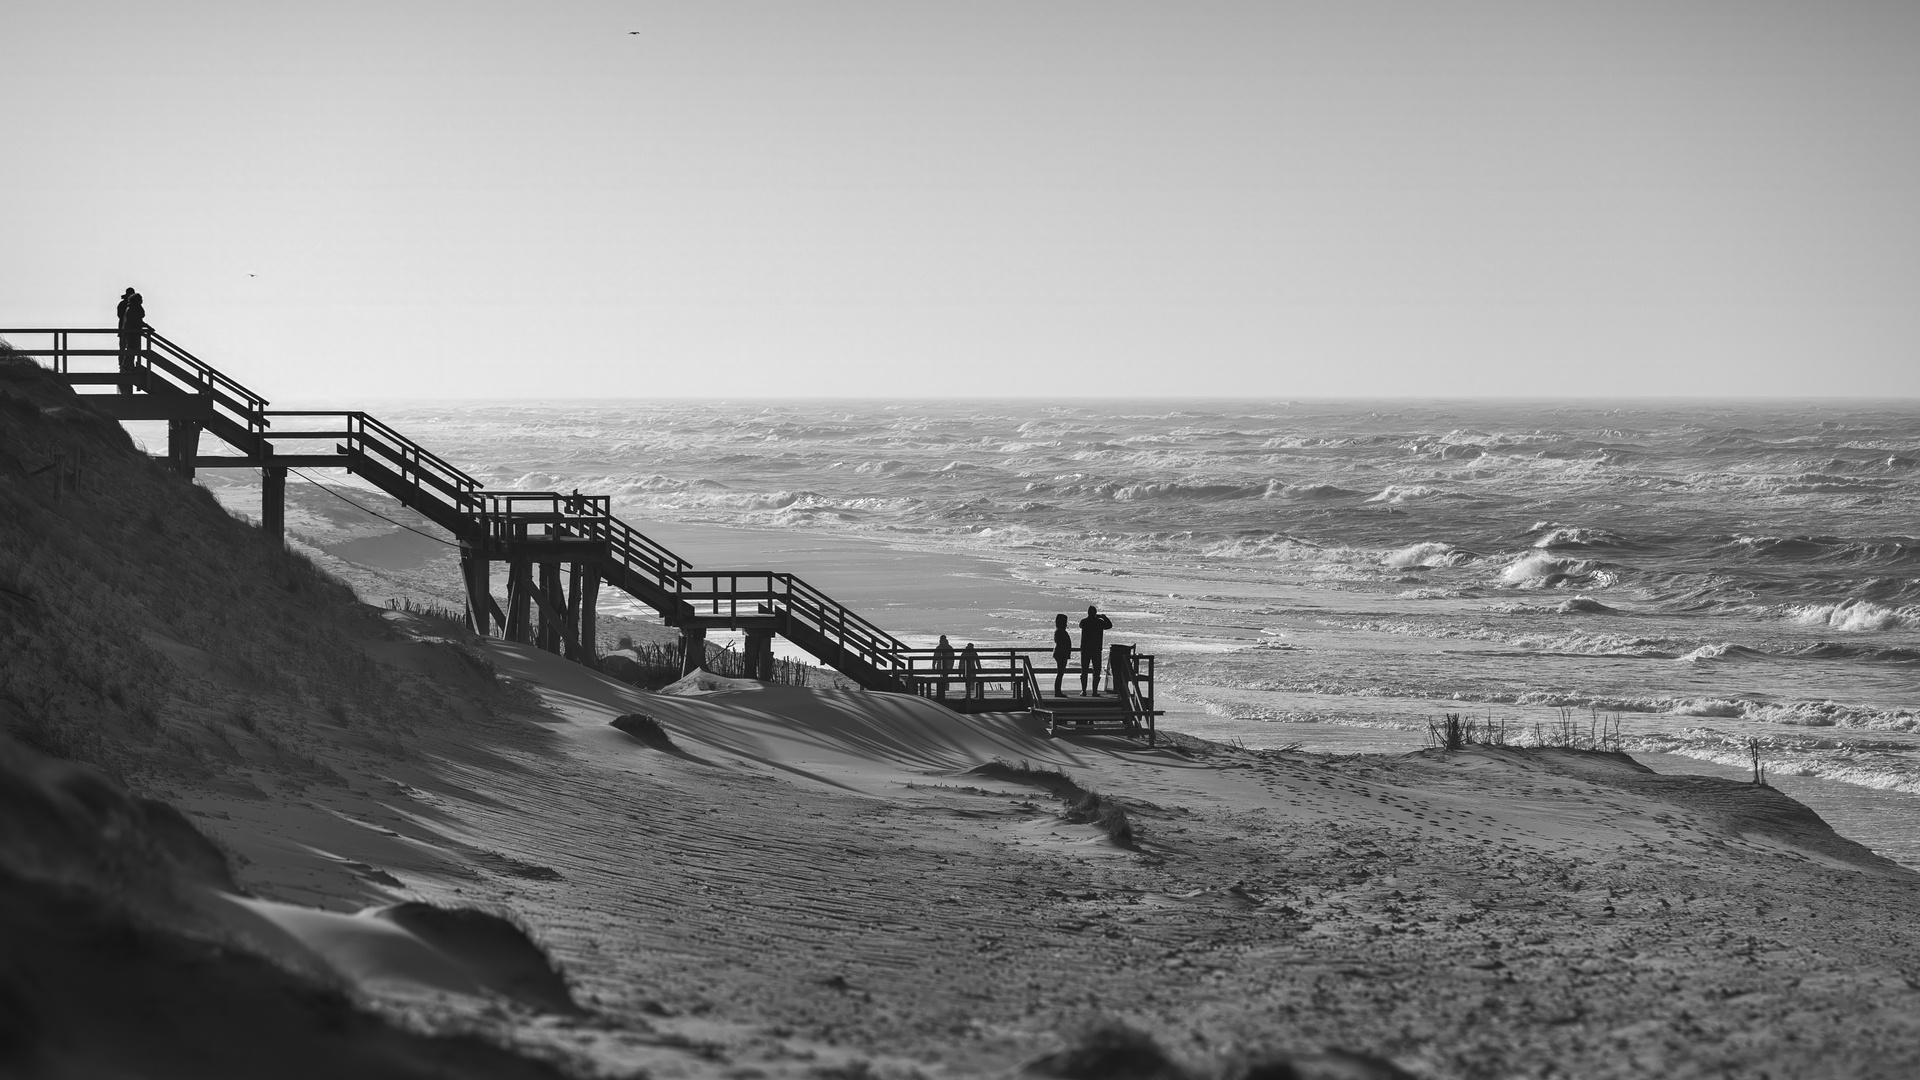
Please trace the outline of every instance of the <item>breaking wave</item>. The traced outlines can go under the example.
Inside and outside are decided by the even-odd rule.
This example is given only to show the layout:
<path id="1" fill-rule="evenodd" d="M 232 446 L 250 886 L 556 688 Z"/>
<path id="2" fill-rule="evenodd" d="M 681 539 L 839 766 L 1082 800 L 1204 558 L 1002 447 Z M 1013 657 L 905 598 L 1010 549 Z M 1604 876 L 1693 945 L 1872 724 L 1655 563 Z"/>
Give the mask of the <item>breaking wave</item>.
<path id="1" fill-rule="evenodd" d="M 1855 633 L 1876 632 L 1920 628 L 1920 610 L 1912 607 L 1890 608 L 1863 600 L 1850 600 L 1841 603 L 1809 605 L 1789 608 L 1786 613 L 1789 620 L 1799 625 Z"/>
<path id="2" fill-rule="evenodd" d="M 1475 559 L 1474 554 L 1442 542 L 1422 542 L 1388 553 L 1382 560 L 1383 565 L 1400 568 L 1448 566 L 1460 566 Z"/>
<path id="3" fill-rule="evenodd" d="M 1500 580 L 1507 585 L 1520 588 L 1552 588 L 1571 584 L 1604 587 L 1612 584 L 1614 579 L 1598 561 L 1564 558 L 1544 553 L 1534 553 L 1521 556 L 1501 571 Z"/>

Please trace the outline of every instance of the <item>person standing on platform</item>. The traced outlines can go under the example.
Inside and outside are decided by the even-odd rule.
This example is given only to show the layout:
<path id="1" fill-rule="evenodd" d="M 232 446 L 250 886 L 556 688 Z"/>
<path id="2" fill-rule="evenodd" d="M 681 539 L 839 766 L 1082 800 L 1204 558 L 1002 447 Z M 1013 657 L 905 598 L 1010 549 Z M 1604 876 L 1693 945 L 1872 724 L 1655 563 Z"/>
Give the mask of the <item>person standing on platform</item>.
<path id="1" fill-rule="evenodd" d="M 128 286 L 117 306 L 119 341 L 119 365 L 121 378 L 118 386 L 119 394 L 130 394 L 134 391 L 133 380 L 140 348 L 142 333 L 146 327 L 143 299 L 135 289 Z"/>
<path id="2" fill-rule="evenodd" d="M 1087 617 L 1079 622 L 1081 633 L 1081 696 L 1098 696 L 1100 691 L 1103 637 L 1105 631 L 1113 627 L 1108 617 L 1098 612 L 1096 606 L 1089 604 Z M 1089 674 L 1091 674 L 1091 695 L 1088 686 Z"/>
<path id="3" fill-rule="evenodd" d="M 948 679 L 954 664 L 954 651 L 946 635 L 941 635 L 933 655 L 934 670 L 938 678 L 937 697 L 943 700 L 947 697 Z"/>
<path id="4" fill-rule="evenodd" d="M 1054 633 L 1053 658 L 1055 662 L 1055 697 L 1065 697 L 1062 687 L 1064 676 L 1071 661 L 1073 650 L 1072 638 L 1068 628 L 1068 616 L 1063 613 L 1056 615 L 1056 625 Z"/>
<path id="5" fill-rule="evenodd" d="M 984 700 L 984 686 L 979 677 L 981 662 L 974 644 L 970 642 L 963 647 L 960 658 L 960 673 L 965 685 L 965 695 L 968 702 L 975 698 L 977 688 L 979 697 Z"/>

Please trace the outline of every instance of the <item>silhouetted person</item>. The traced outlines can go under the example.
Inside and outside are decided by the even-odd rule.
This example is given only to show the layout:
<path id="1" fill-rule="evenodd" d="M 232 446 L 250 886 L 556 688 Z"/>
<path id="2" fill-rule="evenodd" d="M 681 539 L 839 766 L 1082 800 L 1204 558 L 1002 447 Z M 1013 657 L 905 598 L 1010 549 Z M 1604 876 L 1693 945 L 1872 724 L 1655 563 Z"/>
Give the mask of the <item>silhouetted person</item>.
<path id="1" fill-rule="evenodd" d="M 119 339 L 120 393 L 129 395 L 134 391 L 133 382 L 142 333 L 145 328 L 145 315 L 142 296 L 131 287 L 127 287 L 117 306 Z"/>
<path id="2" fill-rule="evenodd" d="M 1054 632 L 1053 656 L 1056 675 L 1054 697 L 1066 697 L 1062 689 L 1064 676 L 1073 654 L 1072 638 L 1068 628 L 1068 616 L 1064 613 L 1056 615 L 1056 626 Z"/>
<path id="3" fill-rule="evenodd" d="M 975 698 L 977 689 L 981 698 L 985 698 L 984 687 L 979 678 L 981 664 L 979 655 L 973 643 L 969 642 L 964 647 L 960 656 L 960 672 L 965 685 L 966 699 L 970 701 Z"/>
<path id="4" fill-rule="evenodd" d="M 934 669 L 938 677 L 937 695 L 941 699 L 946 699 L 948 677 L 954 666 L 954 651 L 946 635 L 941 635 L 938 644 L 934 650 Z"/>
<path id="5" fill-rule="evenodd" d="M 1095 605 L 1089 605 L 1087 617 L 1080 621 L 1081 637 L 1081 696 L 1089 696 L 1088 680 L 1091 673 L 1092 695 L 1100 694 L 1101 667 L 1101 652 L 1105 630 L 1113 628 L 1109 617 L 1098 613 Z"/>

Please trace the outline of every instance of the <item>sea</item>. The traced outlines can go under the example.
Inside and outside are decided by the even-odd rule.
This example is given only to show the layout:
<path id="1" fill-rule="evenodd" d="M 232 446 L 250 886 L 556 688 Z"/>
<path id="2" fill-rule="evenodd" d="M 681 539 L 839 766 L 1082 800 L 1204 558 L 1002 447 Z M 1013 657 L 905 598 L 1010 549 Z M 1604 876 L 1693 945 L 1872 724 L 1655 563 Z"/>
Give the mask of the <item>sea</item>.
<path id="1" fill-rule="evenodd" d="M 1920 668 L 1920 401 L 1066 401 L 713 400 L 709 401 L 391 402 L 371 411 L 493 488 L 610 494 L 618 515 L 673 547 L 698 567 L 794 570 L 909 642 L 1045 645 L 1056 614 L 1098 605 L 1116 624 L 1110 636 L 1153 656 L 1167 725 L 1247 746 L 1351 752 L 1417 749 L 1449 713 L 1515 743 L 1604 740 L 1648 759 L 1749 776 L 1756 757 L 1782 789 L 1846 805 L 1847 833 L 1913 866 L 1920 860 Z M 343 499 L 393 510 L 344 473 L 307 471 L 290 484 L 290 531 L 324 557 L 360 563 L 360 590 L 460 602 L 451 549 L 345 508 Z M 203 481 L 240 513 L 258 512 L 256 476 L 208 472 Z"/>

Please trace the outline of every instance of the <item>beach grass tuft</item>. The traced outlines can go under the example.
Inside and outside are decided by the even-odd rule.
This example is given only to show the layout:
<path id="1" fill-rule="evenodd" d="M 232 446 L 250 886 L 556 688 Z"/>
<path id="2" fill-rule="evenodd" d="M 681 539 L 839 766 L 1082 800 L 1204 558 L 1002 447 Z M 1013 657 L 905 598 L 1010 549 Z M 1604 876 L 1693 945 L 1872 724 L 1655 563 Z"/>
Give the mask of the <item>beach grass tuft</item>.
<path id="1" fill-rule="evenodd" d="M 653 717 L 640 713 L 630 713 L 617 717 L 611 725 L 632 736 L 644 744 L 656 749 L 666 751 L 678 750 L 666 729 Z"/>
<path id="2" fill-rule="evenodd" d="M 1065 773 L 1057 769 L 1035 767 L 1025 761 L 1015 764 L 999 758 L 969 770 L 970 774 L 1042 788 L 1066 804 L 1065 821 L 1075 824 L 1095 824 L 1117 845 L 1129 848 L 1136 846 L 1136 838 L 1131 821 L 1123 807 L 1113 800 L 1081 786 Z"/>

